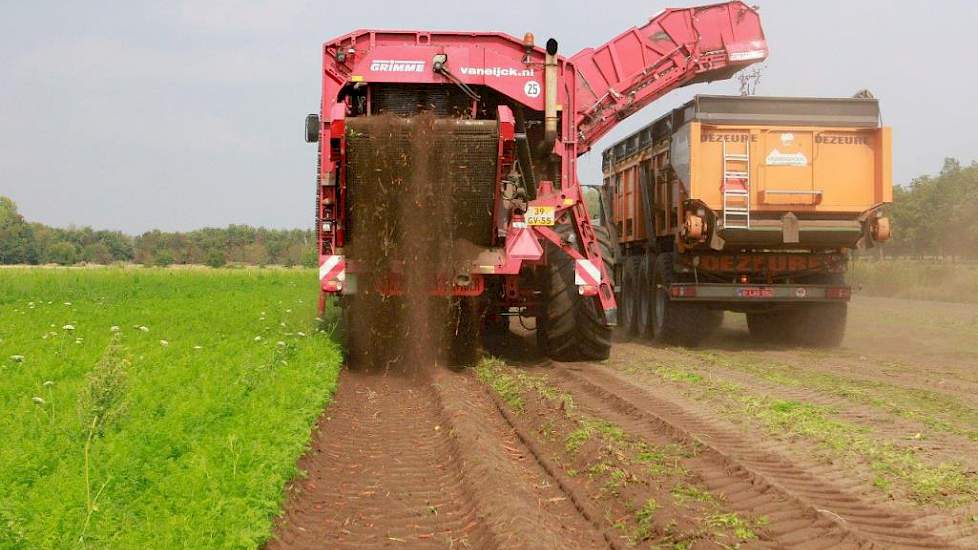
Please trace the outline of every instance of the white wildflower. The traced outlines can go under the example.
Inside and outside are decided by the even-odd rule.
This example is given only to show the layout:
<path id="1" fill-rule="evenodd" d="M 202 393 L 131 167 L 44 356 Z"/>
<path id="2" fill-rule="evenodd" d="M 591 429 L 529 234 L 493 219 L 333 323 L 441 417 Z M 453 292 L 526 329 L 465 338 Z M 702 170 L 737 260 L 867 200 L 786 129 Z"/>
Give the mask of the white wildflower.
<path id="1" fill-rule="evenodd" d="M 119 326 L 116 326 L 114 325 L 110 327 L 110 332 L 111 332 L 115 333 L 120 331 L 121 330 Z"/>
<path id="2" fill-rule="evenodd" d="M 32 398 L 33 402 L 38 405 L 43 405 L 45 404 L 45 400 L 38 396 L 36 396 Z"/>
<path id="3" fill-rule="evenodd" d="M 81 338 L 76 338 L 75 343 L 76 344 L 81 344 L 83 343 L 83 339 Z"/>
<path id="4" fill-rule="evenodd" d="M 300 337 L 305 337 L 306 335 L 305 333 L 300 331 L 300 332 L 295 333 Z"/>
<path id="5" fill-rule="evenodd" d="M 20 363 L 24 361 L 24 356 L 22 355 L 13 355 L 9 358 L 14 362 Z"/>
<path id="6" fill-rule="evenodd" d="M 282 347 L 286 346 L 286 343 L 283 341 L 279 341 L 275 343 L 277 344 L 275 345 Z"/>
<path id="7" fill-rule="evenodd" d="M 281 327 L 285 327 L 288 325 L 285 322 L 281 322 L 280 325 Z"/>
<path id="8" fill-rule="evenodd" d="M 292 309 L 286 309 L 286 313 L 292 313 Z"/>
<path id="9" fill-rule="evenodd" d="M 256 336 L 254 339 L 255 342 L 259 342 L 262 341 L 262 337 L 259 335 L 260 336 Z"/>
<path id="10" fill-rule="evenodd" d="M 44 387 L 50 387 L 54 385 L 55 384 L 53 381 L 49 380 L 47 382 L 46 380 L 43 384 Z"/>
<path id="11" fill-rule="evenodd" d="M 170 343 L 166 340 L 160 340 L 160 344 L 163 346 L 168 346 L 169 344 Z"/>
<path id="12" fill-rule="evenodd" d="M 194 345 L 193 348 L 195 350 L 202 350 L 203 348 L 202 346 L 198 345 Z"/>
<path id="13" fill-rule="evenodd" d="M 71 324 L 67 324 L 63 326 L 62 329 L 67 331 L 71 331 L 75 330 L 75 327 Z"/>
<path id="14" fill-rule="evenodd" d="M 64 305 L 66 306 L 70 306 L 73 304 L 70 302 L 64 302 Z"/>
<path id="15" fill-rule="evenodd" d="M 149 328 L 143 325 L 137 327 L 138 329 L 139 330 L 145 333 L 145 332 L 149 332 Z"/>

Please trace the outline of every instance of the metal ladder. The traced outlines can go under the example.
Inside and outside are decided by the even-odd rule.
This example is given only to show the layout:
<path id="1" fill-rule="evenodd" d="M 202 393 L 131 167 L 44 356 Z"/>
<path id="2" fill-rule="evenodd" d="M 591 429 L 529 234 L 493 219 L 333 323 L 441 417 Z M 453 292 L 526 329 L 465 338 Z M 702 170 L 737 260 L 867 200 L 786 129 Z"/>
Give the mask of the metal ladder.
<path id="1" fill-rule="evenodd" d="M 750 141 L 746 143 L 746 153 L 732 153 L 728 152 L 727 142 L 722 143 L 723 165 L 723 183 L 722 187 L 723 201 L 723 229 L 750 229 L 751 216 L 750 207 L 750 173 L 751 169 L 750 154 Z M 733 162 L 735 166 L 731 166 Z"/>

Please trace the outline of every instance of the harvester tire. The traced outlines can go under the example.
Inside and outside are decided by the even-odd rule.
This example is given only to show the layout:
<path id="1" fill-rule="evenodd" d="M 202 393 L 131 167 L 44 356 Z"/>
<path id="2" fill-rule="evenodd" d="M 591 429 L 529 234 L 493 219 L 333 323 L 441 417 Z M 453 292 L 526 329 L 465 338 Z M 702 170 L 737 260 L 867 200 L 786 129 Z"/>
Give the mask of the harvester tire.
<path id="1" fill-rule="evenodd" d="M 722 311 L 709 309 L 707 305 L 672 301 L 669 295 L 669 287 L 675 280 L 674 264 L 675 260 L 675 253 L 661 253 L 656 256 L 653 285 L 654 291 L 653 336 L 655 341 L 659 343 L 689 347 L 694 347 L 698 345 L 718 328 L 722 320 Z"/>
<path id="2" fill-rule="evenodd" d="M 608 358 L 611 345 L 611 328 L 605 322 L 598 298 L 581 296 L 575 283 L 575 260 L 549 243 L 548 264 L 544 269 L 541 284 L 542 298 L 541 315 L 537 320 L 537 340 L 544 353 L 553 360 L 566 362 L 583 361 L 602 361 Z M 596 225 L 594 229 L 606 272 L 612 274 L 614 245 L 606 228 Z M 574 232 L 571 225 L 565 224 L 554 228 L 561 236 L 570 239 Z"/>
<path id="3" fill-rule="evenodd" d="M 471 299 L 462 298 L 451 302 L 451 314 L 447 337 L 449 344 L 448 362 L 450 367 L 463 367 L 473 365 L 479 357 L 479 331 L 480 317 L 476 302 Z"/>

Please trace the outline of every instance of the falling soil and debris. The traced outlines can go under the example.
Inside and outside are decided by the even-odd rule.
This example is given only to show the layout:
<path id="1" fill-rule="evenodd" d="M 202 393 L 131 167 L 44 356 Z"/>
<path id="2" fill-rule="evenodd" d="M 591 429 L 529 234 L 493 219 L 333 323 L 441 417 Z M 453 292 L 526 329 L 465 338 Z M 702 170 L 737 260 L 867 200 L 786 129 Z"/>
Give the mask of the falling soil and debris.
<path id="1" fill-rule="evenodd" d="M 357 265 L 359 294 L 348 303 L 347 336 L 354 365 L 385 369 L 458 360 L 459 351 L 450 344 L 456 340 L 471 352 L 476 347 L 474 303 L 470 299 L 433 296 L 433 290 L 448 290 L 457 276 L 466 276 L 476 243 L 484 244 L 491 232 L 493 188 L 494 166 L 470 165 L 494 161 L 496 139 L 492 127 L 476 121 L 456 121 L 426 113 L 407 119 L 387 114 L 350 121 L 350 226 L 348 255 Z M 454 352 L 449 358 L 441 350 Z"/>

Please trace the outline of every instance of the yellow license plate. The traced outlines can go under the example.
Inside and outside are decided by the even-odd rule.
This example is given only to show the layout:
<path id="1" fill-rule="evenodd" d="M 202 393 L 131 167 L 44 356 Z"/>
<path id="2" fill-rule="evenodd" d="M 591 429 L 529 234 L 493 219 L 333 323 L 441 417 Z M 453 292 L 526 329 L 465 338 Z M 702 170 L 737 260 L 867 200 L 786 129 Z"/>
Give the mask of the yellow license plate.
<path id="1" fill-rule="evenodd" d="M 555 225 L 555 207 L 551 206 L 531 206 L 528 211 L 526 217 L 527 224 L 533 226 L 551 226 Z"/>

